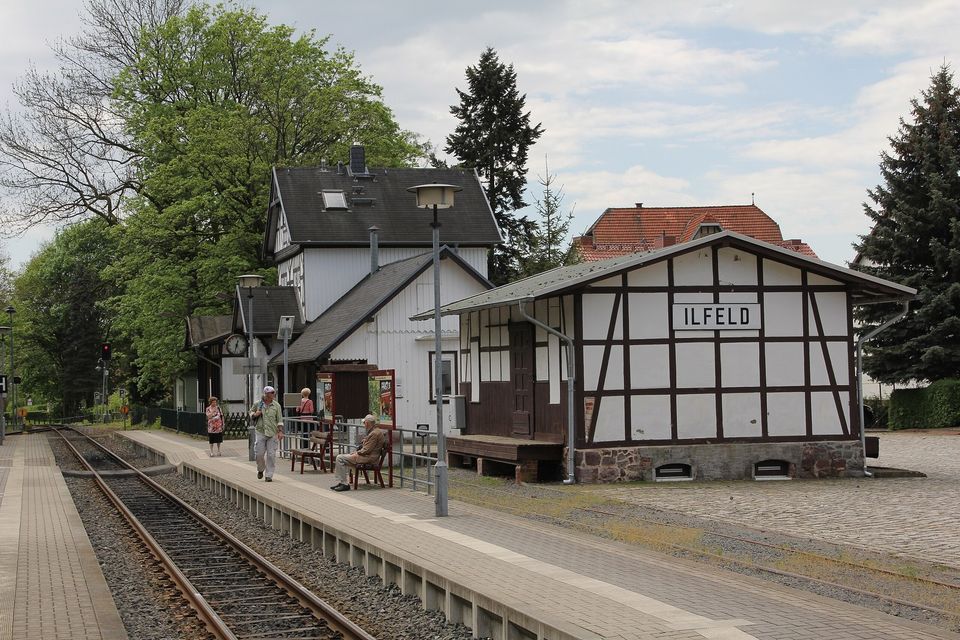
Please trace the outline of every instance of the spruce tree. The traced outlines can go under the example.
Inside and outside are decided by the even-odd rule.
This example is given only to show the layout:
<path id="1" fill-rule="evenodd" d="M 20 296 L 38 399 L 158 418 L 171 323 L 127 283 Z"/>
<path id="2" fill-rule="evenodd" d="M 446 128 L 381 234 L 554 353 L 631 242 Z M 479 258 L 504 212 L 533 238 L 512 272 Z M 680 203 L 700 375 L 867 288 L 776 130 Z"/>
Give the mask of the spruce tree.
<path id="1" fill-rule="evenodd" d="M 932 76 L 930 87 L 912 102 L 912 119 L 908 122 L 901 118 L 898 134 L 890 138 L 891 151 L 882 153 L 880 167 L 883 183 L 867 193 L 873 204 L 865 203 L 865 211 L 875 224 L 856 247 L 860 253 L 861 270 L 917 289 L 918 293 L 906 317 L 866 344 L 864 369 L 872 378 L 885 382 L 927 381 L 960 376 L 960 95 L 948 66 L 943 66 Z M 860 307 L 857 315 L 867 330 L 896 312 L 895 304 Z"/>
<path id="2" fill-rule="evenodd" d="M 563 186 L 557 186 L 557 176 L 550 173 L 548 164 L 545 158 L 545 175 L 537 177 L 542 189 L 542 198 L 535 200 L 535 208 L 539 216 L 532 236 L 528 254 L 521 259 L 521 277 L 528 277 L 557 267 L 575 264 L 578 260 L 578 255 L 570 243 L 565 243 L 573 216 L 573 210 L 562 212 L 564 197 Z"/>
<path id="3" fill-rule="evenodd" d="M 486 195 L 506 242 L 491 251 L 488 262 L 488 277 L 496 284 L 505 284 L 518 276 L 520 269 L 520 260 L 528 248 L 536 224 L 524 217 L 512 213 L 526 205 L 522 197 L 526 182 L 528 148 L 544 133 L 541 125 L 530 126 L 530 111 L 524 111 L 526 95 L 518 92 L 513 65 L 502 64 L 493 48 L 488 47 L 481 55 L 477 65 L 466 68 L 467 91 L 457 90 L 461 104 L 451 106 L 451 112 L 460 121 L 454 132 L 447 137 L 446 152 L 455 155 L 463 166 L 475 169 L 486 184 Z"/>

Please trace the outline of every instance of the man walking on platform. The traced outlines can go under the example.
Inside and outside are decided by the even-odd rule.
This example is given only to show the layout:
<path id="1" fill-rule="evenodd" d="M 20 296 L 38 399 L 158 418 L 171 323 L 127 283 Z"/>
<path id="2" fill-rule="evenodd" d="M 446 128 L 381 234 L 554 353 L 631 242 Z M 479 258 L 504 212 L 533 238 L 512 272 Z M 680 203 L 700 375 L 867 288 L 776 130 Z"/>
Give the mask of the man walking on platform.
<path id="1" fill-rule="evenodd" d="M 382 450 L 387 446 L 388 433 L 384 430 L 376 428 L 376 420 L 373 415 L 369 414 L 362 420 L 367 433 L 354 453 L 346 454 L 339 454 L 336 459 L 335 474 L 339 483 L 330 488 L 335 491 L 347 491 L 351 488 L 347 482 L 349 467 L 359 464 L 368 464 L 378 461 Z"/>
<path id="2" fill-rule="evenodd" d="M 275 468 L 275 459 L 280 440 L 283 436 L 283 425 L 282 410 L 279 403 L 275 401 L 275 390 L 271 385 L 263 388 L 263 399 L 252 407 L 250 414 L 255 420 L 256 441 L 255 446 L 255 455 L 258 471 L 257 475 L 258 479 L 263 478 L 266 470 L 265 482 L 272 482 L 272 478 Z"/>

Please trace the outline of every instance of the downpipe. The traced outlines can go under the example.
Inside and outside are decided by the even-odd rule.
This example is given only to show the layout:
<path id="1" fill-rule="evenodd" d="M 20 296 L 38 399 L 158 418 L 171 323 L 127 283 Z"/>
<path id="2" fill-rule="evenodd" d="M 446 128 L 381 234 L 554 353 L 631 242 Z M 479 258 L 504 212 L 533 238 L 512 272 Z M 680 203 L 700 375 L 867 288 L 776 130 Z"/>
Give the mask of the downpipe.
<path id="1" fill-rule="evenodd" d="M 575 441 L 574 395 L 575 383 L 575 352 L 573 339 L 531 316 L 525 311 L 525 301 L 517 301 L 517 308 L 523 318 L 562 340 L 567 346 L 567 367 L 568 371 L 567 382 L 568 409 L 567 414 L 567 478 L 563 480 L 563 484 L 571 485 L 576 483 L 575 474 L 575 453 L 574 449 Z"/>
<path id="2" fill-rule="evenodd" d="M 909 310 L 909 301 L 905 301 L 901 312 L 885 321 L 885 322 L 858 339 L 856 345 L 857 386 L 861 448 L 863 453 L 863 472 L 865 477 L 873 477 L 872 473 L 868 471 L 865 444 L 864 406 L 863 387 L 862 350 L 863 344 L 905 317 Z"/>

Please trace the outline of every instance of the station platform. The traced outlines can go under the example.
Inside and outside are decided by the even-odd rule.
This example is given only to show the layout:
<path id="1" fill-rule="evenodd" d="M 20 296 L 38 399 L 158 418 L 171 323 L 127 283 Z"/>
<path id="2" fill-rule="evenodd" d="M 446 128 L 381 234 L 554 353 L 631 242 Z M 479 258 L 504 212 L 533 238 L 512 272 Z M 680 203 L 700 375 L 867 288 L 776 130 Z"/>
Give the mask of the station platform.
<path id="1" fill-rule="evenodd" d="M 0 640 L 124 640 L 127 635 L 68 488 L 55 461 L 45 433 L 7 436 L 0 450 Z"/>
<path id="2" fill-rule="evenodd" d="M 226 442 L 223 457 L 208 457 L 206 441 L 161 431 L 129 431 L 121 434 L 178 467 L 179 471 L 257 516 L 280 531 L 399 587 L 404 593 L 418 595 L 426 608 L 443 610 L 449 619 L 470 626 L 476 635 L 503 640 L 570 640 L 701 639 L 728 640 L 959 639 L 960 635 L 768 582 L 623 544 L 453 501 L 447 518 L 435 518 L 433 497 L 407 489 L 370 487 L 339 493 L 328 490 L 335 481 L 331 473 L 290 471 L 289 461 L 278 459 L 273 483 L 257 481 L 255 464 L 247 460 L 246 441 Z"/>

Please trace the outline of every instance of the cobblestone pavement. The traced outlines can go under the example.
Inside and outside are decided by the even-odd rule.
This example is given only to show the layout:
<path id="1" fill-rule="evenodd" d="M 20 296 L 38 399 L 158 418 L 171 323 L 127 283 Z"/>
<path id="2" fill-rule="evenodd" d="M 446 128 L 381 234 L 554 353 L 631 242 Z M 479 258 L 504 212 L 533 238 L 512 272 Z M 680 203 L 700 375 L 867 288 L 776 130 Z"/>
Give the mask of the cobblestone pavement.
<path id="1" fill-rule="evenodd" d="M 960 432 L 917 432 L 880 433 L 880 457 L 870 465 L 915 470 L 927 474 L 927 478 L 815 480 L 808 481 L 679 483 L 613 486 L 600 492 L 627 502 L 799 536 L 859 546 L 882 552 L 915 557 L 960 569 Z"/>

